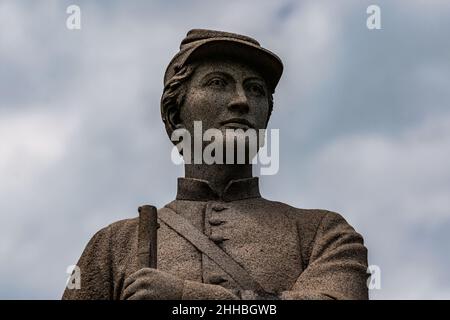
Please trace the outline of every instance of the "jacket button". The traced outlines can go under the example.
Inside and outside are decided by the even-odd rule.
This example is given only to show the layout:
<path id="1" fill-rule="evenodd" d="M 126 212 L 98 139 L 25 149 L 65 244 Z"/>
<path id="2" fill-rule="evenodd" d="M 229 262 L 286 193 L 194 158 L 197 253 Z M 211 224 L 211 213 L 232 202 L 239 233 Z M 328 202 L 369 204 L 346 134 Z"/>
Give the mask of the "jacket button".
<path id="1" fill-rule="evenodd" d="M 216 243 L 220 243 L 226 240 L 229 240 L 219 235 L 212 235 L 208 238 L 211 238 L 209 239 Z"/>
<path id="2" fill-rule="evenodd" d="M 217 218 L 211 218 L 208 220 L 209 224 L 210 224 L 214 226 L 217 226 L 223 224 L 225 221 L 222 220 Z"/>
<path id="3" fill-rule="evenodd" d="M 225 278 L 219 275 L 213 275 L 208 278 L 207 282 L 211 284 L 219 284 L 224 282 L 227 281 Z"/>
<path id="4" fill-rule="evenodd" d="M 226 210 L 224 209 L 228 209 L 226 207 L 220 204 L 217 204 L 212 206 L 212 210 L 217 211 L 215 212 Z"/>

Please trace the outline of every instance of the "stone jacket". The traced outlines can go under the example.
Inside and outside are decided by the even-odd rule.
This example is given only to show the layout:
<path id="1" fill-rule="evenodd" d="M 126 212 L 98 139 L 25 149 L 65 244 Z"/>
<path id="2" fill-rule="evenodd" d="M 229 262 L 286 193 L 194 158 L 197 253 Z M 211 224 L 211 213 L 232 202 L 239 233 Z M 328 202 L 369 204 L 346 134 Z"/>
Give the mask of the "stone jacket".
<path id="1" fill-rule="evenodd" d="M 279 202 L 266 200 L 260 196 L 257 177 L 230 181 L 222 195 L 216 194 L 205 180 L 178 178 L 177 199 L 166 205 L 187 219 L 219 246 L 248 272 L 266 291 L 281 294 L 283 299 L 368 299 L 367 276 L 367 250 L 363 243 L 363 238 L 339 214 L 324 210 L 295 208 Z M 116 222 L 98 231 L 87 245 L 78 263 L 81 274 L 81 289 L 66 289 L 62 299 L 119 299 L 125 278 L 139 269 L 137 255 L 138 217 Z M 239 285 L 214 262 L 161 221 L 158 233 L 158 268 L 186 280 L 220 285 L 236 293 L 240 291 Z"/>

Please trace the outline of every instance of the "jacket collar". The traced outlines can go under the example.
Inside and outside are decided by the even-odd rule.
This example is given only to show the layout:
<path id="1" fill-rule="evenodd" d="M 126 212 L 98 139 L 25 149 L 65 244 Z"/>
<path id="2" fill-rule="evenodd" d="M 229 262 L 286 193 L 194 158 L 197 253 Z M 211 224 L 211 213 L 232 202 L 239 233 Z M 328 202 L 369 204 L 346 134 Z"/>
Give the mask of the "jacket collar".
<path id="1" fill-rule="evenodd" d="M 217 193 L 210 187 L 209 181 L 191 178 L 183 178 L 178 178 L 177 200 L 209 201 L 212 200 L 221 200 L 227 202 L 251 198 L 261 197 L 259 190 L 259 182 L 258 177 L 247 178 L 243 179 L 231 180 L 227 185 L 221 195 Z"/>

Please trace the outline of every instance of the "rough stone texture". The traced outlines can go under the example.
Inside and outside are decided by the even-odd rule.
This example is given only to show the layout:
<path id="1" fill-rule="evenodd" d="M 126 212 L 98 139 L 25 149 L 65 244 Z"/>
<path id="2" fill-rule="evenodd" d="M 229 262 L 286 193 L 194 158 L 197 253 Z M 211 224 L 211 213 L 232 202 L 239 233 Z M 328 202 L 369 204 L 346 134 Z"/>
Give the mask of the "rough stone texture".
<path id="1" fill-rule="evenodd" d="M 254 177 L 233 182 L 233 192 L 223 194 L 226 201 L 214 195 L 213 191 L 205 193 L 209 186 L 206 181 L 180 179 L 177 199 L 167 205 L 188 219 L 207 234 L 224 237 L 221 247 L 237 261 L 268 290 L 283 293 L 283 298 L 300 299 L 334 298 L 339 299 L 367 299 L 368 293 L 366 284 L 367 252 L 361 236 L 338 214 L 330 211 L 298 209 L 279 202 L 270 201 L 260 197 Z M 101 230 L 91 239 L 78 263 L 82 274 L 81 290 L 65 290 L 64 299 L 120 299 L 125 279 L 138 269 L 137 250 L 138 218 L 116 222 Z M 162 222 L 158 234 L 158 268 L 182 279 L 198 282 L 213 283 L 220 277 L 222 286 L 237 293 L 240 289 L 232 278 L 222 272 L 217 266 Z M 185 291 L 184 299 L 207 298 L 203 293 L 198 293 L 189 286 Z M 211 219 L 221 220 L 221 225 L 210 224 Z M 246 196 L 240 198 L 239 191 L 245 191 Z"/>
<path id="2" fill-rule="evenodd" d="M 259 193 L 258 178 L 252 176 L 251 162 L 241 165 L 185 164 L 185 177 L 178 180 L 177 198 L 166 206 L 185 218 L 237 263 L 263 288 L 264 292 L 243 287 L 235 280 L 239 278 L 229 273 L 162 221 L 157 232 L 157 269 L 141 267 L 138 257 L 138 240 L 139 218 L 131 219 L 116 222 L 97 232 L 89 242 L 77 264 L 81 271 L 81 289 L 66 289 L 63 299 L 330 299 L 367 299 L 367 250 L 364 246 L 362 237 L 339 214 L 324 210 L 298 209 L 282 203 L 263 199 Z M 240 35 L 208 30 L 192 30 L 182 43 L 180 52 L 170 62 L 165 75 L 165 86 L 161 104 L 162 117 L 169 135 L 175 128 L 184 127 L 193 135 L 193 121 L 202 120 L 204 130 L 211 128 L 223 129 L 235 126 L 256 129 L 265 129 L 272 109 L 272 95 L 283 68 L 278 56 L 261 47 L 256 40 Z M 211 85 L 205 81 L 212 73 L 218 80 Z M 225 123 L 227 119 L 239 119 L 231 123 Z"/>

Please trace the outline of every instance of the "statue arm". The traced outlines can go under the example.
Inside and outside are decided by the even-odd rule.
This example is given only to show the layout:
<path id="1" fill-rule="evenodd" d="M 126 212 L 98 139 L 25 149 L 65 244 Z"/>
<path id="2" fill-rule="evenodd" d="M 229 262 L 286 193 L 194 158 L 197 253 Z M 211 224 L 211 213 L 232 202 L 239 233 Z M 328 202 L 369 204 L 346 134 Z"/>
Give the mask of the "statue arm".
<path id="1" fill-rule="evenodd" d="M 65 289 L 62 299 L 65 300 L 103 300 L 112 299 L 111 285 L 112 281 L 112 274 L 111 269 L 112 267 L 110 249 L 110 235 L 111 237 L 110 225 L 97 232 L 91 239 L 84 250 L 77 264 L 80 269 L 80 288 Z"/>
<path id="2" fill-rule="evenodd" d="M 318 227 L 316 234 L 312 243 L 312 249 L 308 264 L 306 268 L 297 279 L 291 290 L 283 292 L 281 296 L 282 299 L 368 299 L 368 290 L 366 282 L 368 277 L 367 270 L 367 250 L 364 245 L 362 236 L 355 231 L 345 220 L 342 216 L 333 212 L 327 212 Z"/>
<path id="3" fill-rule="evenodd" d="M 152 268 L 142 268 L 125 279 L 123 291 L 120 298 L 124 300 L 216 300 L 220 299 L 227 300 L 235 300 L 239 298 L 228 290 L 218 285 L 206 284 L 194 281 L 184 280 L 164 271 Z"/>

